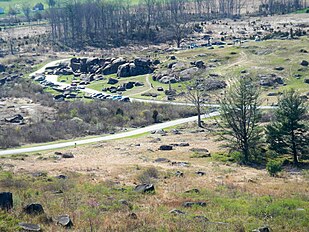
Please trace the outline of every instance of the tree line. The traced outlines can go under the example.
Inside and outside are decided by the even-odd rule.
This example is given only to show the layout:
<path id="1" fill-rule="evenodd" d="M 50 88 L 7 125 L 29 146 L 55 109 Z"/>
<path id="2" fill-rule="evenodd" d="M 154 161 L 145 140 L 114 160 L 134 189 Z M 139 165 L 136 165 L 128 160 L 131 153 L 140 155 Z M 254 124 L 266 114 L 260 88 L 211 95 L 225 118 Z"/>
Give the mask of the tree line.
<path id="1" fill-rule="evenodd" d="M 125 45 L 134 42 L 142 42 L 149 43 L 164 42 L 174 40 L 179 47 L 181 39 L 195 29 L 193 22 L 203 22 L 211 19 L 239 17 L 247 5 L 245 0 L 141 0 L 139 4 L 132 4 L 131 0 L 118 1 L 92 0 L 83 1 L 73 0 L 61 5 L 54 1 L 49 1 L 48 19 L 50 20 L 52 39 L 74 47 L 82 47 L 86 45 L 101 47 Z M 261 0 L 260 5 L 260 13 L 278 13 L 278 5 L 286 11 L 291 11 L 304 7 L 306 1 L 298 0 Z"/>

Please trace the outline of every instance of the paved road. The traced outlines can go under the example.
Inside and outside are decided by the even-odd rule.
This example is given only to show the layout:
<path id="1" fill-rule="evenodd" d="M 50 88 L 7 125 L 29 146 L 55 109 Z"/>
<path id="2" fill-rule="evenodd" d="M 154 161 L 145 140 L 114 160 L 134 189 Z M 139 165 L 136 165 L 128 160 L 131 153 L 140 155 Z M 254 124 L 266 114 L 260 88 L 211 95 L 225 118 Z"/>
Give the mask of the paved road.
<path id="1" fill-rule="evenodd" d="M 137 129 L 131 131 L 110 135 L 93 138 L 77 140 L 78 141 L 65 142 L 54 144 L 45 145 L 33 147 L 26 148 L 22 148 L 6 150 L 0 150 L 0 156 L 7 155 L 17 154 L 31 152 L 37 152 L 54 149 L 58 149 L 72 146 L 79 145 L 87 144 L 96 142 L 105 141 L 124 138 L 141 134 L 174 126 L 185 123 L 190 122 L 197 120 L 196 116 L 192 117 L 179 119 L 163 123 L 151 125 L 146 127 Z M 203 114 L 203 118 L 208 118 L 220 115 L 218 112 L 214 112 L 204 115 Z"/>
<path id="2" fill-rule="evenodd" d="M 27 148 L 22 148 L 6 150 L 0 150 L 0 156 L 5 155 L 24 153 L 31 152 L 36 152 L 54 149 L 58 149 L 78 145 L 87 144 L 96 142 L 105 141 L 116 139 L 124 138 L 148 132 L 155 130 L 163 129 L 167 127 L 175 126 L 181 124 L 197 120 L 196 116 L 187 118 L 179 119 L 168 122 L 157 124 L 142 128 L 122 133 L 104 136 L 88 139 L 81 139 L 76 141 L 68 142 L 64 142 L 55 144 L 45 145 Z M 132 101 L 141 102 L 153 103 L 158 104 L 186 105 L 194 105 L 189 103 L 173 102 L 168 102 L 152 100 L 141 99 L 137 99 L 133 98 Z M 30 76 L 44 73 L 46 68 L 50 66 L 54 66 L 61 62 L 67 61 L 67 59 L 62 60 L 58 60 L 50 63 L 33 73 Z M 59 82 L 57 80 L 57 75 L 47 75 L 46 78 L 47 80 L 64 87 L 69 85 L 65 83 Z M 218 111 L 201 116 L 204 118 L 214 117 L 219 115 Z M 90 94 L 95 93 L 99 93 L 101 92 L 92 89 L 86 88 L 83 91 Z M 272 109 L 275 107 L 269 106 L 262 106 L 261 109 Z M 219 105 L 213 104 L 209 104 L 204 106 L 219 107 Z"/>

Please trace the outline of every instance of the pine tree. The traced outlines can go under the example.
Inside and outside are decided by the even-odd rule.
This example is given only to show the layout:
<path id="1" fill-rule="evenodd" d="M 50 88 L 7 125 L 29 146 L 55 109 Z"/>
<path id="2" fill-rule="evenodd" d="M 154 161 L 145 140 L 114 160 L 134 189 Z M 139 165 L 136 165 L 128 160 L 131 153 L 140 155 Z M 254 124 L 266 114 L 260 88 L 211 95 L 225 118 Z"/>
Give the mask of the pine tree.
<path id="1" fill-rule="evenodd" d="M 250 77 L 242 77 L 226 91 L 224 98 L 220 102 L 220 109 L 221 121 L 219 124 L 221 129 L 220 134 L 221 140 L 226 141 L 226 145 L 232 149 L 241 152 L 242 156 L 242 161 L 246 163 L 252 161 L 253 151 L 257 149 L 259 144 L 261 144 L 261 130 L 258 124 L 260 116 L 259 103 L 259 99 L 258 99 L 260 92 L 255 83 Z"/>
<path id="2" fill-rule="evenodd" d="M 274 150 L 280 154 L 289 154 L 293 155 L 294 163 L 296 165 L 298 165 L 298 158 L 302 155 L 309 151 L 309 142 L 308 127 L 305 125 L 304 120 L 307 110 L 305 102 L 295 90 L 293 89 L 283 93 L 278 103 L 278 108 L 275 114 L 276 118 L 271 124 L 267 126 L 267 141 L 270 145 L 270 149 Z"/>

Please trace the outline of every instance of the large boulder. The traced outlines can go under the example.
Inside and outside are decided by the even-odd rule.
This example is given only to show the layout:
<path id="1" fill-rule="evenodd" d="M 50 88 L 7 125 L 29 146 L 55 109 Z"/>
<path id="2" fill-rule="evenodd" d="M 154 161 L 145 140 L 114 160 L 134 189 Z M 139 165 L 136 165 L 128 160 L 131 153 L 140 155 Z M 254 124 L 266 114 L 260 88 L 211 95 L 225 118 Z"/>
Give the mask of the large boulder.
<path id="1" fill-rule="evenodd" d="M 41 204 L 40 204 L 34 203 L 36 204 L 30 204 L 26 206 L 23 208 L 23 212 L 30 215 L 36 215 L 43 214 L 44 212 L 44 210 Z"/>
<path id="2" fill-rule="evenodd" d="M 120 77 L 125 77 L 141 75 L 148 74 L 153 72 L 152 63 L 152 61 L 148 59 L 138 58 L 136 58 L 133 62 L 120 65 L 117 72 L 117 76 Z"/>
<path id="3" fill-rule="evenodd" d="M 187 81 L 192 79 L 194 75 L 199 69 L 198 67 L 191 67 L 193 68 L 189 68 L 184 70 L 179 73 L 180 82 L 181 81 Z"/>
<path id="4" fill-rule="evenodd" d="M 119 66 L 120 66 L 126 63 L 125 59 L 121 57 L 119 58 L 118 58 L 113 61 L 104 68 L 102 72 L 103 72 L 104 75 L 107 75 L 117 73 Z"/>
<path id="5" fill-rule="evenodd" d="M 222 89 L 226 87 L 227 85 L 225 81 L 218 80 L 211 78 L 210 78 L 205 81 L 205 86 L 206 90 L 213 90 Z"/>
<path id="6" fill-rule="evenodd" d="M 4 65 L 0 63 L 0 72 L 5 72 L 6 68 L 5 65 Z"/>
<path id="7" fill-rule="evenodd" d="M 134 86 L 135 82 L 129 82 L 124 84 L 125 89 L 132 89 Z"/>
<path id="8" fill-rule="evenodd" d="M 74 73 L 75 72 L 80 70 L 81 63 L 80 65 L 80 60 L 76 58 L 72 58 L 70 61 L 70 66 Z"/>
<path id="9" fill-rule="evenodd" d="M 5 210 L 9 210 L 13 208 L 13 197 L 11 192 L 1 192 L 0 195 L 0 209 Z"/>
<path id="10" fill-rule="evenodd" d="M 130 63 L 126 63 L 124 64 L 119 66 L 117 73 L 117 76 L 120 77 L 127 77 L 131 76 Z"/>

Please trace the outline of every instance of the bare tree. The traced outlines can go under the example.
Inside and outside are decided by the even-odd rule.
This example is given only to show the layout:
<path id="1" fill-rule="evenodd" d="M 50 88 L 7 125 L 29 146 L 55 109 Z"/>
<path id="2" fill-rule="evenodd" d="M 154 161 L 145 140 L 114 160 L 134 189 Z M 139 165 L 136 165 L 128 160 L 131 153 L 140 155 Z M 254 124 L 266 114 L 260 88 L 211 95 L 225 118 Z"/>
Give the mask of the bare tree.
<path id="1" fill-rule="evenodd" d="M 206 79 L 205 74 L 203 71 L 199 71 L 195 76 L 193 80 L 188 84 L 186 84 L 186 93 L 185 95 L 186 99 L 194 105 L 197 111 L 198 123 L 197 123 L 199 127 L 203 127 L 201 117 L 203 109 L 203 104 L 207 99 L 208 96 L 206 92 Z"/>

